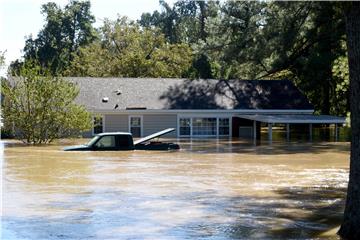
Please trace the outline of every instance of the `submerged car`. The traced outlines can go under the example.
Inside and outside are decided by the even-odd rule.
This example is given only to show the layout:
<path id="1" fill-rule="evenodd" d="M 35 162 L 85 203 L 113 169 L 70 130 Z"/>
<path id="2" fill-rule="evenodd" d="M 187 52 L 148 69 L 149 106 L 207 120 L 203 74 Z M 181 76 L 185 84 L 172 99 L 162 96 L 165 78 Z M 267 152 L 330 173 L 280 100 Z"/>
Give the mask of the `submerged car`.
<path id="1" fill-rule="evenodd" d="M 174 128 L 169 128 L 150 135 L 144 138 L 134 141 L 131 133 L 123 132 L 114 132 L 102 133 L 97 135 L 86 144 L 82 145 L 66 147 L 63 149 L 66 151 L 110 151 L 133 150 L 175 150 L 180 149 L 179 145 L 174 143 L 167 143 L 155 141 L 150 141 L 171 132 L 175 130 Z"/>

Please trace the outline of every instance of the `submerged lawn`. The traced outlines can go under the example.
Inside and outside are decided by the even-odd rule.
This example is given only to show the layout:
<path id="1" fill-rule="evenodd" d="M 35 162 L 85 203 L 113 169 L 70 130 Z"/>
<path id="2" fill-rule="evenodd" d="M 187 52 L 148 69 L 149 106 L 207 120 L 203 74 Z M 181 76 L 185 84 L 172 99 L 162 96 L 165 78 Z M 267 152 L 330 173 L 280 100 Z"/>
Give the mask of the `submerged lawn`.
<path id="1" fill-rule="evenodd" d="M 198 141 L 181 141 L 182 150 L 174 152 L 155 152 L 139 151 L 117 152 L 62 152 L 62 145 L 27 147 L 13 143 L 2 143 L 3 190 L 2 229 L 3 239 L 237 239 L 259 238 L 264 239 L 294 238 L 298 239 L 321 238 L 337 238 L 334 233 L 341 220 L 347 183 L 349 158 L 349 143 L 281 143 L 265 144 L 255 147 L 250 144 L 220 140 Z"/>

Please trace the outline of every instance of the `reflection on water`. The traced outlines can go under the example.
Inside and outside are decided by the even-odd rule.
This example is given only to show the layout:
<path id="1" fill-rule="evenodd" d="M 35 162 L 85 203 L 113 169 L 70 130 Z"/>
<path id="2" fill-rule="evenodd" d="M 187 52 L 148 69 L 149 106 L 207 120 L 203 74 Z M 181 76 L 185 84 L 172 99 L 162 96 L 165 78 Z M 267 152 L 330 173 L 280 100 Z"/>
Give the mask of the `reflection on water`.
<path id="1" fill-rule="evenodd" d="M 124 152 L 61 152 L 62 145 L 35 147 L 26 147 L 13 143 L 7 143 L 3 149 L 2 161 L 3 167 L 3 194 L 2 229 L 3 239 L 239 239 L 258 238 L 262 239 L 295 238 L 336 238 L 335 231 L 327 235 L 323 233 L 338 226 L 341 220 L 342 210 L 348 172 L 349 143 L 315 143 L 289 144 L 282 142 L 269 145 L 265 143 L 256 147 L 249 143 L 224 140 L 181 140 L 182 150 L 173 152 L 128 151 Z"/>

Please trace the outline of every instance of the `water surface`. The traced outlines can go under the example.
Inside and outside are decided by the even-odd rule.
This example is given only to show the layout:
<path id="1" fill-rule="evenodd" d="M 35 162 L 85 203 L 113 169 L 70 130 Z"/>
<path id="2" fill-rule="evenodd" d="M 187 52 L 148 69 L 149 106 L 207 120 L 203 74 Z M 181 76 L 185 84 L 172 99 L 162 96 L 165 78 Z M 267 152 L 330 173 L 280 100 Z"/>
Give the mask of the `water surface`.
<path id="1" fill-rule="evenodd" d="M 2 239 L 224 239 L 273 239 L 286 238 L 301 239 L 336 238 L 334 229 L 340 224 L 348 175 L 349 151 L 349 143 L 274 143 L 270 145 L 265 143 L 255 148 L 251 143 L 224 140 L 184 140 L 180 143 L 183 150 L 171 152 L 129 151 L 121 152 L 62 152 L 63 142 L 53 146 L 28 147 L 12 142 L 2 142 Z M 78 139 L 76 144 L 87 141 Z M 323 234 L 332 229 L 331 233 Z"/>

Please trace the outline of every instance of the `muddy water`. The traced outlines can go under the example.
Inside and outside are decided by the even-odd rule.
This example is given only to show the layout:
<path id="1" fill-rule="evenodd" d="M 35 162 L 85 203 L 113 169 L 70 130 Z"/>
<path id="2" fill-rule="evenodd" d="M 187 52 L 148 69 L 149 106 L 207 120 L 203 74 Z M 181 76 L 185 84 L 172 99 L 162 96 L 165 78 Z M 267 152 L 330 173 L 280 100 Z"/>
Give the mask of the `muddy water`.
<path id="1" fill-rule="evenodd" d="M 60 151 L 64 144 L 41 147 L 25 147 L 19 144 L 2 142 L 2 238 L 7 239 L 246 239 L 252 238 L 265 239 L 293 238 L 300 239 L 336 238 L 336 227 L 340 224 L 348 172 L 349 150 L 349 143 L 306 143 L 296 144 L 274 143 L 270 145 L 265 143 L 256 147 L 250 144 L 223 140 L 181 142 L 182 150 L 173 152 L 154 152 L 140 151 L 118 152 L 66 152 Z"/>

